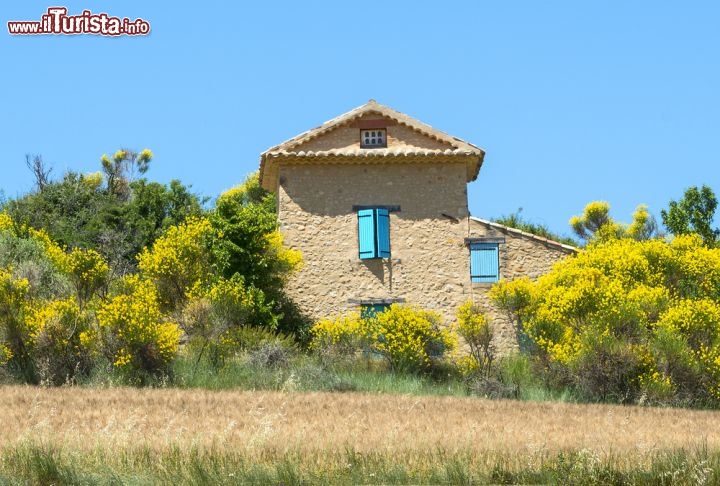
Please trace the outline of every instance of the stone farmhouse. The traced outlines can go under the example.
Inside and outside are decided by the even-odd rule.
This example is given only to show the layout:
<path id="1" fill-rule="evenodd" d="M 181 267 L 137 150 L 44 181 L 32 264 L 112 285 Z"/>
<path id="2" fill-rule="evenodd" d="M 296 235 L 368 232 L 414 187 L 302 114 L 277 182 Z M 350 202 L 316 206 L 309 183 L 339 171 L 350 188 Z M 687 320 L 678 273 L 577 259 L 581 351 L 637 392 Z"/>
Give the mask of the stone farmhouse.
<path id="1" fill-rule="evenodd" d="M 486 294 L 495 281 L 523 276 L 535 278 L 548 271 L 555 262 L 575 252 L 575 248 L 469 215 L 466 185 L 477 178 L 485 155 L 483 150 L 372 100 L 361 106 L 265 151 L 261 156 L 260 185 L 276 194 L 279 222 L 287 245 L 303 252 L 304 266 L 288 283 L 288 291 L 300 308 L 315 320 L 353 310 L 372 314 L 393 303 L 405 303 L 439 311 L 447 323 L 453 321 L 456 309 L 469 298 L 484 307 L 493 318 L 498 349 L 516 347 L 516 336 L 511 323 L 494 309 Z"/>

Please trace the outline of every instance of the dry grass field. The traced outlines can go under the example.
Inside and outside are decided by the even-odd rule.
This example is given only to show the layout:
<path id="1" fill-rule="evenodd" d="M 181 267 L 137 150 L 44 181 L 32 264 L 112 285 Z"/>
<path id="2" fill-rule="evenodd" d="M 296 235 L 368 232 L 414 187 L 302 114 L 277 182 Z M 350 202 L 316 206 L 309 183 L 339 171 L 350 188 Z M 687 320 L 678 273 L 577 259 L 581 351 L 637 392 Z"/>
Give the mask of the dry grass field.
<path id="1" fill-rule="evenodd" d="M 378 482 L 452 482 L 492 477 L 493 471 L 541 471 L 565 455 L 618 472 L 654 468 L 665 455 L 683 451 L 682 461 L 720 450 L 720 412 L 604 405 L 585 405 L 499 401 L 470 398 L 401 396 L 351 393 L 301 393 L 112 388 L 44 388 L 9 386 L 0 388 L 0 471 L 7 478 L 19 474 L 42 483 L 43 476 L 25 469 L 49 467 L 60 484 L 67 472 L 71 483 L 79 471 L 101 468 L 128 478 L 160 478 L 176 480 L 169 471 L 194 462 L 195 473 L 187 470 L 185 478 L 201 483 L 197 476 L 205 468 L 210 480 L 241 478 L 245 481 L 299 483 L 324 477 L 372 483 L 377 474 Z M 690 466 L 706 478 L 714 469 L 701 457 Z M 47 453 L 54 461 L 50 466 L 36 463 Z"/>
<path id="2" fill-rule="evenodd" d="M 1 388 L 0 416 L 4 425 L 0 429 L 0 444 L 10 445 L 27 440 L 60 441 L 67 446 L 81 449 L 98 446 L 146 445 L 152 448 L 163 448 L 170 444 L 242 448 L 260 455 L 288 450 L 323 451 L 351 447 L 360 452 L 420 450 L 439 448 L 450 450 L 504 450 L 522 453 L 590 448 L 600 454 L 618 454 L 638 456 L 661 449 L 691 447 L 704 443 L 711 449 L 720 448 L 720 412 L 604 405 L 586 405 L 485 400 L 474 398 L 400 396 L 347 393 L 300 393 L 117 388 L 113 389 L 53 388 L 13 386 Z"/>

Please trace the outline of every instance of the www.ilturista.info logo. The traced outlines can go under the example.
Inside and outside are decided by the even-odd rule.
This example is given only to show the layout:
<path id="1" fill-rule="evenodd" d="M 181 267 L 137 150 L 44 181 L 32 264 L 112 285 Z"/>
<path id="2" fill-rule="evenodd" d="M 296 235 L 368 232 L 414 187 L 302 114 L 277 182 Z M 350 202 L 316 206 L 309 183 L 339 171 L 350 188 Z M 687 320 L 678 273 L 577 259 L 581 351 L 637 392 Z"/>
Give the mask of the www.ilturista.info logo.
<path id="1" fill-rule="evenodd" d="M 9 33 L 13 35 L 76 34 L 89 34 L 115 36 L 126 35 L 147 35 L 150 31 L 150 24 L 141 18 L 131 21 L 127 18 L 111 17 L 104 13 L 94 14 L 89 10 L 85 10 L 79 15 L 67 15 L 67 7 L 50 7 L 42 16 L 40 21 L 7 21 Z"/>

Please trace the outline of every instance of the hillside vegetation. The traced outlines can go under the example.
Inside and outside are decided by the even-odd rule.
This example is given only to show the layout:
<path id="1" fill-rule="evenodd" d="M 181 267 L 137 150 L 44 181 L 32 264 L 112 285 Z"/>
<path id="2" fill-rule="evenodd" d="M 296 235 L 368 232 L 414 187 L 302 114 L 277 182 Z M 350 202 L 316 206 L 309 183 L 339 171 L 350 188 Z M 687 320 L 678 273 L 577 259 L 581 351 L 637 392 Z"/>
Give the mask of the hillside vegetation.
<path id="1" fill-rule="evenodd" d="M 408 305 L 395 305 L 376 315 L 346 314 L 310 323 L 283 291 L 285 282 L 302 263 L 302 254 L 283 245 L 273 196 L 259 187 L 257 173 L 218 197 L 211 206 L 176 180 L 165 186 L 143 178 L 152 162 L 152 152 L 123 150 L 100 158 L 100 172 L 91 174 L 66 173 L 60 180 L 51 180 L 41 158 L 27 158 L 38 184 L 32 193 L 3 203 L 0 219 L 0 380 L 8 383 L 171 386 L 188 387 L 324 390 L 391 390 L 395 388 L 514 398 L 560 398 L 572 400 L 716 407 L 720 401 L 720 230 L 711 227 L 717 202 L 709 187 L 692 188 L 660 214 L 670 235 L 663 235 L 647 207 L 640 205 L 628 225 L 613 220 L 606 202 L 592 202 L 569 223 L 583 244 L 577 256 L 566 259 L 536 283 L 525 279 L 498 283 L 490 294 L 515 323 L 521 354 L 498 357 L 493 342 L 493 324 L 472 301 L 458 308 L 455 322 L 443 322 L 438 313 Z M 545 229 L 524 221 L 518 213 L 503 222 L 552 237 Z"/>

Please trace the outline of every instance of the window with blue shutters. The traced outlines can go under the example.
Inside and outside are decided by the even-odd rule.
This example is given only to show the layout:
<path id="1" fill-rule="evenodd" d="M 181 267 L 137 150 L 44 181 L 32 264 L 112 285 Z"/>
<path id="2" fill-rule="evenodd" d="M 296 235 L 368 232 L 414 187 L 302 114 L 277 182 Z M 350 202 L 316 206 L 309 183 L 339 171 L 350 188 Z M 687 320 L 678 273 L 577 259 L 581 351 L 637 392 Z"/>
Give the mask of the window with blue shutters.
<path id="1" fill-rule="evenodd" d="M 496 243 L 470 243 L 471 273 L 471 281 L 474 283 L 490 283 L 499 281 L 499 245 Z"/>
<path id="2" fill-rule="evenodd" d="M 359 255 L 360 259 L 389 258 L 390 253 L 389 214 L 389 210 L 385 208 L 371 208 L 369 209 L 361 209 L 357 211 L 358 217 Z"/>

